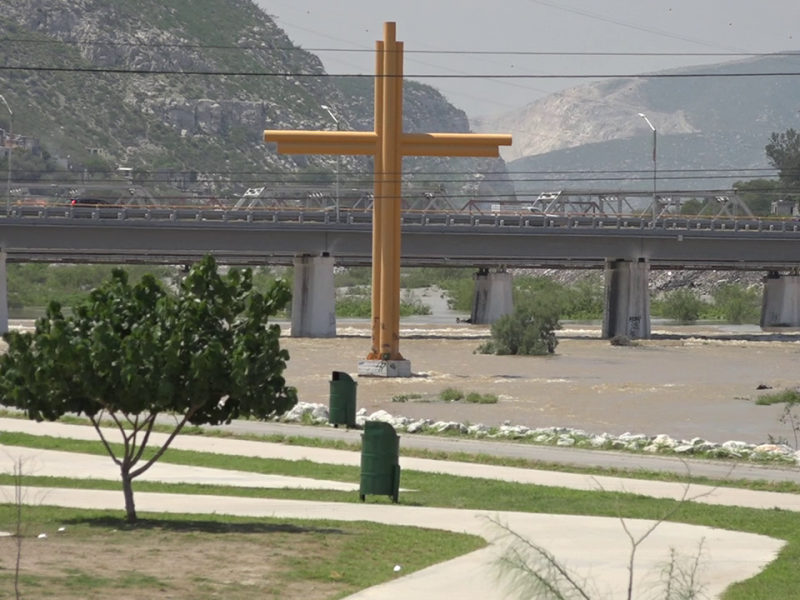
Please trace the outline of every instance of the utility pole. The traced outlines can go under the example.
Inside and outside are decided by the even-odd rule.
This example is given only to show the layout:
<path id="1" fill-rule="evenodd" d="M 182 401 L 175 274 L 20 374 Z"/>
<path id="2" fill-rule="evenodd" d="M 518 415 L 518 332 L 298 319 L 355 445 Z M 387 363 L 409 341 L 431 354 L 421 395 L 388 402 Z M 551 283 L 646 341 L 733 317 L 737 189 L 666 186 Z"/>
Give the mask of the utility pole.
<path id="1" fill-rule="evenodd" d="M 652 206 L 653 226 L 654 228 L 658 217 L 657 210 L 657 131 L 646 115 L 642 112 L 637 114 L 646 121 L 653 133 L 653 153 L 652 157 L 653 161 L 653 201 Z"/>
<path id="2" fill-rule="evenodd" d="M 10 216 L 11 208 L 11 169 L 12 161 L 13 143 L 12 139 L 13 135 L 13 113 L 5 99 L 1 94 L 0 98 L 8 111 L 9 115 L 9 135 L 7 173 L 7 187 L 6 210 L 7 216 Z"/>
<path id="3" fill-rule="evenodd" d="M 337 224 L 340 219 L 340 192 L 339 181 L 341 162 L 341 155 L 337 154 L 337 162 L 335 178 L 335 217 Z M 327 111 L 335 123 L 337 132 L 340 132 L 340 122 L 328 105 L 321 105 L 321 108 Z"/>

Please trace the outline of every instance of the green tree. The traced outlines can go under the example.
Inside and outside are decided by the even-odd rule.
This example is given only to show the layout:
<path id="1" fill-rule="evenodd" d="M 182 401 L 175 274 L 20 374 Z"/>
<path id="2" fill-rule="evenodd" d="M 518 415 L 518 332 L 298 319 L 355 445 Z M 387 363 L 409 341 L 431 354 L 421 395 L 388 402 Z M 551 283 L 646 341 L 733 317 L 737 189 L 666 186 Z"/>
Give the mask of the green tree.
<path id="1" fill-rule="evenodd" d="M 543 294 L 535 298 L 526 298 L 518 302 L 512 314 L 503 316 L 491 326 L 491 339 L 477 349 L 478 353 L 505 355 L 545 355 L 554 353 L 558 343 L 555 331 L 561 328 L 559 321 L 560 315 L 560 305 L 549 300 Z"/>
<path id="2" fill-rule="evenodd" d="M 771 214 L 772 202 L 780 198 L 780 193 L 783 188 L 782 182 L 776 180 L 760 179 L 736 182 L 733 187 L 737 192 L 742 200 L 751 210 L 757 216 L 765 216 Z"/>
<path id="3" fill-rule="evenodd" d="M 681 323 L 693 323 L 700 317 L 707 304 L 702 300 L 692 291 L 688 289 L 679 289 L 666 294 L 660 304 L 661 312 L 666 317 L 677 321 Z"/>
<path id="4" fill-rule="evenodd" d="M 287 285 L 279 280 L 264 294 L 253 290 L 251 270 L 232 270 L 224 278 L 219 275 L 214 259 L 209 256 L 194 266 L 172 296 L 150 274 L 132 286 L 124 270 L 115 270 L 108 282 L 91 292 L 87 301 L 75 307 L 74 316 L 65 317 L 58 302 L 51 303 L 45 317 L 37 321 L 34 333 L 10 332 L 5 336 L 9 351 L 0 358 L 0 393 L 5 404 L 24 410 L 31 420 L 55 420 L 67 413 L 85 414 L 90 419 L 110 456 L 120 468 L 128 522 L 136 522 L 132 482 L 158 460 L 187 423 L 194 425 L 227 423 L 240 416 L 264 419 L 288 410 L 297 403 L 296 389 L 287 387 L 283 375 L 289 355 L 279 347 L 280 327 L 267 321 L 291 299 Z M 162 446 L 146 455 L 150 436 L 159 414 L 176 414 L 176 425 Z M 122 452 L 115 452 L 99 424 L 104 417 L 114 421 L 124 442 Z"/>
<path id="5" fill-rule="evenodd" d="M 782 133 L 773 132 L 765 149 L 766 154 L 770 164 L 778 170 L 781 182 L 784 186 L 795 189 L 800 187 L 800 135 L 792 128 Z"/>
<path id="6" fill-rule="evenodd" d="M 742 285 L 728 284 L 720 287 L 714 294 L 714 303 L 718 313 L 727 322 L 736 324 L 757 322 L 760 316 L 761 300 L 761 294 L 757 288 L 748 288 Z"/>

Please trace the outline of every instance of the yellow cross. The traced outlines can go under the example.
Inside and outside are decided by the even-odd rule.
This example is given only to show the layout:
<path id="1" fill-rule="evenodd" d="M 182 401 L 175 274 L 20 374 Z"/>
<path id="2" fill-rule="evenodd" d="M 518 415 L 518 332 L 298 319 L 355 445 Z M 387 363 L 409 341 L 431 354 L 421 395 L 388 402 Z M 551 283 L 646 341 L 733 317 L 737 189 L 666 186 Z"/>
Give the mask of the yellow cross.
<path id="1" fill-rule="evenodd" d="M 401 230 L 402 216 L 402 157 L 410 156 L 498 157 L 500 145 L 512 145 L 511 135 L 426 133 L 410 134 L 402 132 L 403 114 L 403 43 L 396 40 L 396 24 L 388 21 L 384 25 L 384 41 L 376 41 L 375 118 L 375 132 L 307 131 L 283 131 L 269 130 L 264 132 L 264 142 L 277 142 L 280 154 L 374 155 L 374 176 L 372 275 L 372 349 L 367 358 L 373 360 L 402 360 L 399 347 Z"/>

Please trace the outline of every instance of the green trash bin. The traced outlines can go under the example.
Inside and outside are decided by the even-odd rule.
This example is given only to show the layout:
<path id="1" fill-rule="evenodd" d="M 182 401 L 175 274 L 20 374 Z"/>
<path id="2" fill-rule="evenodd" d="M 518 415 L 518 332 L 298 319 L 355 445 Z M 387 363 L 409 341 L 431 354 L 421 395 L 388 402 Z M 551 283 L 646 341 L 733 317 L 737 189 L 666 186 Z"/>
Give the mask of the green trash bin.
<path id="1" fill-rule="evenodd" d="M 335 426 L 344 425 L 350 428 L 356 428 L 356 392 L 357 384 L 349 374 L 342 372 L 334 371 L 330 383 L 329 410 L 329 423 Z"/>
<path id="2" fill-rule="evenodd" d="M 383 495 L 390 496 L 394 503 L 398 502 L 400 478 L 399 453 L 399 437 L 391 424 L 380 422 L 366 422 L 362 437 L 360 495 L 361 502 L 365 500 L 366 495 Z"/>

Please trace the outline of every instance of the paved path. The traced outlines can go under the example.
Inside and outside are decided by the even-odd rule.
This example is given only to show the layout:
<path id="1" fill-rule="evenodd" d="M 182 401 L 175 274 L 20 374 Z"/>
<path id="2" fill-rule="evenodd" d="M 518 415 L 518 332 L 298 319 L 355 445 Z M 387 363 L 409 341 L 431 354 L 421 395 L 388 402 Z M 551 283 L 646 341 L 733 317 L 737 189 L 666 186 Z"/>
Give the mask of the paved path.
<path id="1" fill-rule="evenodd" d="M 215 512 L 238 515 L 345 520 L 371 520 L 390 524 L 411 525 L 478 534 L 496 542 L 498 529 L 487 524 L 486 517 L 494 517 L 542 546 L 616 598 L 622 597 L 629 547 L 618 519 L 607 518 L 409 507 L 401 506 L 323 503 L 262 499 L 139 493 L 136 497 L 138 510 L 189 513 Z M 642 546 L 637 559 L 638 578 L 653 581 L 653 571 L 664 565 L 670 546 L 691 556 L 703 540 L 705 561 L 702 578 L 712 596 L 717 596 L 730 584 L 753 576 L 777 555 L 784 542 L 762 536 L 666 522 Z M 506 593 L 496 585 L 494 561 L 505 545 L 500 541 L 488 548 L 351 596 L 355 600 L 391 600 L 403 598 L 457 598 L 461 600 L 488 600 L 504 598 Z M 419 459 L 400 458 L 404 469 L 572 488 L 621 490 L 657 497 L 682 497 L 685 486 L 670 483 L 601 477 L 594 478 L 581 475 Z M 195 436 L 178 436 L 173 447 L 225 454 L 355 465 L 360 461 L 359 453 Z M 696 501 L 718 504 L 800 510 L 800 495 L 729 489 L 710 490 L 701 486 L 691 486 L 690 497 L 712 492 Z M 119 492 L 58 489 L 46 490 L 29 489 L 30 501 L 60 506 L 120 509 L 123 501 Z M 95 440 L 96 433 L 89 427 L 0 419 L 0 429 Z M 649 522 L 636 520 L 633 527 L 641 531 Z M 12 488 L 0 488 L 0 495 L 11 497 Z M 162 442 L 166 435 L 154 434 L 153 443 Z M 86 455 L 74 454 L 74 461 L 79 462 Z"/>
<path id="2" fill-rule="evenodd" d="M 154 481 L 166 483 L 188 483 L 240 487 L 281 489 L 285 488 L 348 491 L 355 491 L 359 489 L 359 484 L 270 474 L 261 474 L 249 472 L 201 467 L 177 465 L 165 462 L 157 462 L 135 481 Z M 24 473 L 30 476 L 66 477 L 78 479 L 96 479 L 120 481 L 119 467 L 107 456 L 79 454 L 80 460 L 76 460 L 76 453 L 0 445 L 0 472 L 8 472 L 13 470 L 13 465 L 19 460 L 24 461 Z"/>
<path id="3" fill-rule="evenodd" d="M 405 470 L 447 474 L 464 477 L 511 481 L 519 483 L 587 490 L 621 491 L 658 498 L 681 499 L 685 493 L 685 485 L 678 483 L 576 474 L 509 467 L 501 467 L 469 463 L 400 457 L 400 466 Z M 309 460 L 315 463 L 360 466 L 360 453 L 347 451 L 230 439 L 187 435 L 175 437 L 171 448 L 222 454 L 288 460 Z M 785 510 L 800 510 L 800 494 L 793 494 L 691 485 L 689 496 L 703 503 L 764 509 L 779 507 Z M 12 419 L 0 419 L 0 431 L 13 431 L 39 435 L 97 441 L 97 435 L 92 427 L 54 423 L 41 423 Z M 166 434 L 153 433 L 151 443 L 159 444 L 168 438 Z M 107 428 L 107 435 L 111 441 L 118 441 L 119 432 Z M 735 470 L 730 477 L 738 477 Z"/>
<path id="4" fill-rule="evenodd" d="M 469 454 L 485 454 L 498 457 L 523 459 L 584 467 L 600 467 L 633 470 L 642 469 L 670 473 L 685 473 L 686 467 L 680 458 L 672 456 L 657 456 L 619 452 L 515 443 L 440 437 L 401 433 L 401 447 L 449 452 L 461 452 Z M 280 434 L 356 442 L 360 441 L 361 431 L 268 422 L 246 421 L 241 420 L 217 427 L 204 425 L 204 429 L 228 431 L 258 435 Z M 740 479 L 800 482 L 800 467 L 738 463 L 734 477 Z M 730 465 L 723 462 L 688 458 L 694 475 L 720 479 L 727 478 Z"/>
<path id="5" fill-rule="evenodd" d="M 608 518 L 428 508 L 385 505 L 331 503 L 172 494 L 136 493 L 137 509 L 141 512 L 212 513 L 241 516 L 352 521 L 371 521 L 394 525 L 414 526 L 480 535 L 496 543 L 484 549 L 352 595 L 350 600 L 448 600 L 500 600 L 509 597 L 497 584 L 495 562 L 506 543 L 498 538 L 498 529 L 486 519 L 497 519 L 518 533 L 544 547 L 581 575 L 588 578 L 610 598 L 622 598 L 626 584 L 629 544 L 617 519 Z M 702 540 L 704 560 L 701 576 L 711 597 L 716 597 L 731 583 L 752 577 L 777 555 L 784 542 L 763 536 L 680 524 L 664 523 L 641 545 L 637 555 L 637 598 L 650 589 L 654 575 L 666 562 L 670 546 L 689 556 L 695 554 Z M 65 507 L 120 510 L 122 500 L 120 492 L 30 488 L 26 492 L 32 503 Z M 627 521 L 633 532 L 641 532 L 649 526 L 649 521 Z M 0 496 L 12 497 L 13 487 L 0 487 Z M 386 564 L 387 572 L 395 565 Z"/>

